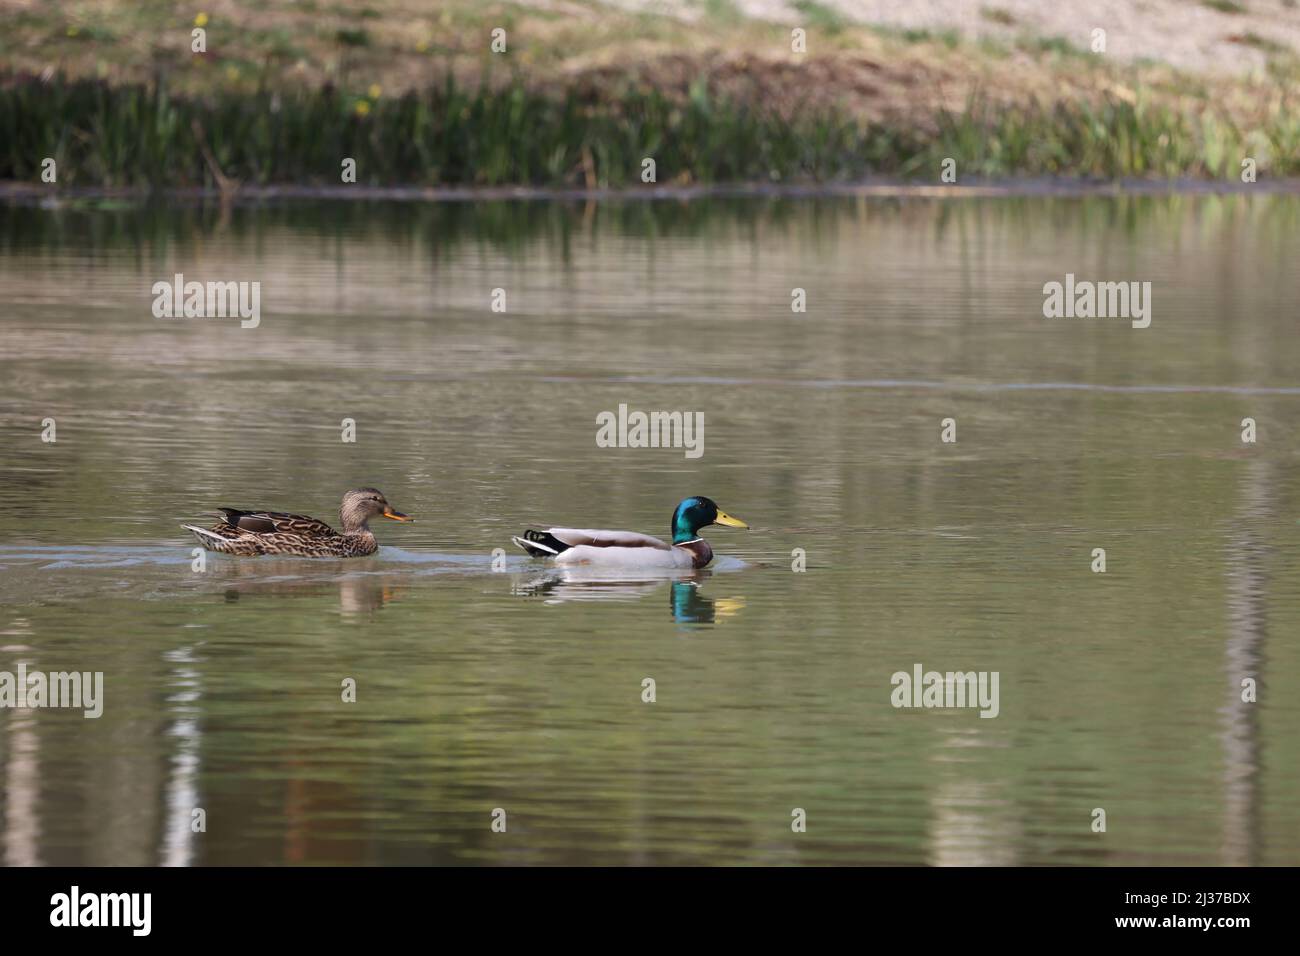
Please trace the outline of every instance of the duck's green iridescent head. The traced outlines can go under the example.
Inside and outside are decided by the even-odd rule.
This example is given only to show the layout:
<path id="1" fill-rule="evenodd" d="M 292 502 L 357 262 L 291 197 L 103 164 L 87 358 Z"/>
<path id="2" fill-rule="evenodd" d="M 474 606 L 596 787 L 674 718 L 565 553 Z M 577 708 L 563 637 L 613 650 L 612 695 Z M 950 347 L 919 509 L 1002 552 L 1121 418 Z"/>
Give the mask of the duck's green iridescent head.
<path id="1" fill-rule="evenodd" d="M 712 524 L 741 528 L 750 527 L 743 521 L 733 517 L 720 510 L 711 499 L 701 496 L 694 496 L 684 499 L 675 510 L 672 518 L 673 544 L 689 541 L 697 537 L 700 529 Z"/>

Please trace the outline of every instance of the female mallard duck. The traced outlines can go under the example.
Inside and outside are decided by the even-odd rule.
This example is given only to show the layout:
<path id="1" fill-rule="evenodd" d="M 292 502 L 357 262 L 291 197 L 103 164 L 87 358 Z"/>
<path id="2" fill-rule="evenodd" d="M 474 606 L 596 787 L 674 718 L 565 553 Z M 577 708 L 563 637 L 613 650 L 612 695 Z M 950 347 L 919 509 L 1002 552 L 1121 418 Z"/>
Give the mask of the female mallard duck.
<path id="1" fill-rule="evenodd" d="M 700 529 L 712 524 L 741 528 L 749 528 L 745 522 L 724 513 L 707 497 L 693 496 L 683 500 L 674 511 L 671 524 L 673 539 L 671 546 L 660 539 L 638 533 L 622 531 L 554 528 L 545 531 L 527 530 L 522 537 L 512 537 L 514 542 L 534 557 L 552 557 L 558 566 L 589 565 L 616 568 L 702 569 L 710 563 L 714 554 L 708 543 L 697 535 Z"/>
<path id="2" fill-rule="evenodd" d="M 349 490 L 343 497 L 340 513 L 342 532 L 338 532 L 322 521 L 309 517 L 279 512 L 245 511 L 229 508 L 217 509 L 225 519 L 210 529 L 189 525 L 181 526 L 195 534 L 206 549 L 234 555 L 289 555 L 307 557 L 358 557 L 372 554 L 379 548 L 376 539 L 368 526 L 368 519 L 379 515 L 402 522 L 414 520 L 390 507 L 381 492 L 372 487 Z"/>

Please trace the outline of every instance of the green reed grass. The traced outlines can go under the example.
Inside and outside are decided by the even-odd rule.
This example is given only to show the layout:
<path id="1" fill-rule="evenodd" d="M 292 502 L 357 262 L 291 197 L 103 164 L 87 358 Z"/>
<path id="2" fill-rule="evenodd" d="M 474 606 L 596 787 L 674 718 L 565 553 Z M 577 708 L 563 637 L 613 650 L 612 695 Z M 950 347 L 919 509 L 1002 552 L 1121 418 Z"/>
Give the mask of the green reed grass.
<path id="1" fill-rule="evenodd" d="M 643 157 L 655 158 L 658 183 L 837 181 L 879 174 L 936 180 L 942 158 L 956 158 L 960 177 L 1032 175 L 1115 177 L 1233 176 L 1242 156 L 1254 155 L 1261 169 L 1277 175 L 1300 173 L 1300 119 L 1278 112 L 1260 129 L 1244 130 L 1209 112 L 1186 115 L 1139 101 L 993 107 L 974 98 L 961 113 L 944 114 L 934 123 L 866 124 L 829 109 L 782 116 L 756 103 L 717 98 L 701 81 L 683 98 L 636 86 L 593 93 L 538 91 L 518 83 L 467 88 L 449 80 L 422 92 L 390 98 L 334 89 L 290 93 L 221 91 L 202 97 L 172 97 L 164 84 L 114 85 L 105 81 L 0 77 L 0 179 L 38 182 L 43 158 L 56 159 L 60 185 L 150 188 L 217 185 L 213 162 L 227 180 L 251 184 L 339 184 L 342 159 L 356 159 L 359 183 L 380 185 L 627 185 L 639 183 Z"/>

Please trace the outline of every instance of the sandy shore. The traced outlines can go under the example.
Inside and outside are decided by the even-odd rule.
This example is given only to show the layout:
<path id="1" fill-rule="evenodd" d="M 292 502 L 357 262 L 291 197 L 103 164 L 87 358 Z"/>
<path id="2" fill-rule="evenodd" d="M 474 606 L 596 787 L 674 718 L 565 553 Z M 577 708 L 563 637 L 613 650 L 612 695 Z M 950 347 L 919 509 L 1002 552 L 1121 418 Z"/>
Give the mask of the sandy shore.
<path id="1" fill-rule="evenodd" d="M 1106 30 L 1106 53 L 1127 62 L 1159 61 L 1189 72 L 1247 74 L 1264 69 L 1270 54 L 1300 52 L 1300 2 L 1293 0 L 1071 0 L 1061 3 L 1032 0 L 821 0 L 725 0 L 743 16 L 816 29 L 829 11 L 849 22 L 908 30 L 955 31 L 965 38 L 986 37 L 1009 41 L 1026 34 L 1061 38 L 1082 49 L 1090 49 L 1094 28 Z M 656 12 L 688 20 L 698 20 L 711 5 L 689 0 L 612 0 L 609 4 L 623 9 Z"/>

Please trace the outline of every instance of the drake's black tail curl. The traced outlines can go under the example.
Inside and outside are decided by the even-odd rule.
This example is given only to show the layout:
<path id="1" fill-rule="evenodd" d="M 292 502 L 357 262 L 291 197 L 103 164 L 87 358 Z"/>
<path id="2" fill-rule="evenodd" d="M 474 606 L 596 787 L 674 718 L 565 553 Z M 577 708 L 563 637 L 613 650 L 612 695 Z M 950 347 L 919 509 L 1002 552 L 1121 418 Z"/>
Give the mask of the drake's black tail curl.
<path id="1" fill-rule="evenodd" d="M 570 545 L 562 541 L 549 532 L 529 529 L 525 531 L 522 538 L 517 536 L 511 539 L 530 555 L 536 557 L 545 557 L 557 555 L 568 549 Z"/>

